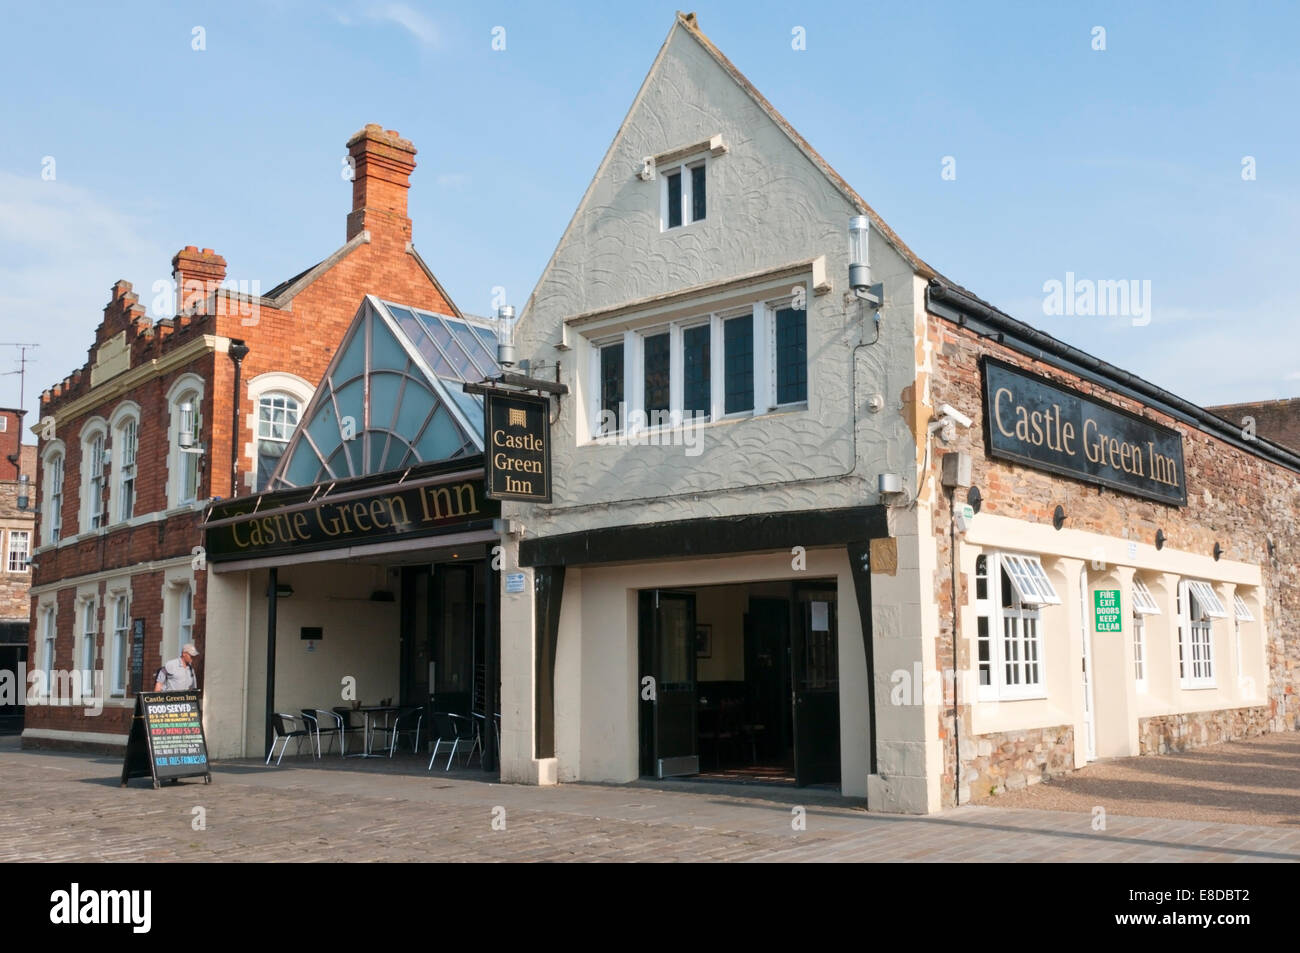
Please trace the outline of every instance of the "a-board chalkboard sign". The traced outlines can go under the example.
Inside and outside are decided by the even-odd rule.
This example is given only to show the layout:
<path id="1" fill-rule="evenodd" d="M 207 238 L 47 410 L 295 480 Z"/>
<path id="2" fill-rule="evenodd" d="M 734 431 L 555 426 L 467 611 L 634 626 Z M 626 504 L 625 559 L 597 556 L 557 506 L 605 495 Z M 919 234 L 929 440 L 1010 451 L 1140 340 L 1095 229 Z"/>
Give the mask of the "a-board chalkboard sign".
<path id="1" fill-rule="evenodd" d="M 162 781 L 187 777 L 203 777 L 206 784 L 211 781 L 201 717 L 201 690 L 139 693 L 125 754 L 121 783 L 123 787 L 133 777 L 151 777 L 156 789 Z"/>
<path id="2" fill-rule="evenodd" d="M 135 618 L 132 623 L 130 653 L 130 690 L 133 695 L 138 695 L 143 688 L 145 622 L 144 618 Z"/>

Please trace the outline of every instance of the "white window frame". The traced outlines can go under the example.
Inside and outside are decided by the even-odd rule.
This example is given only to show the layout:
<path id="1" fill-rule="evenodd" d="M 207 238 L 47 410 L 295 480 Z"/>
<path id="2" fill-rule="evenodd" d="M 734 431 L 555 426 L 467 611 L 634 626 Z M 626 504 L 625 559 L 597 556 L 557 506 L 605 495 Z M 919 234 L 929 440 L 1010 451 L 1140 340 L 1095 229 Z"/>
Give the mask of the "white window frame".
<path id="1" fill-rule="evenodd" d="M 81 455 L 80 474 L 81 480 L 80 533 L 102 528 L 108 522 L 105 510 L 105 476 L 106 462 L 105 457 L 108 452 L 108 426 L 106 420 L 97 417 L 88 422 L 81 430 Z"/>
<path id="2" fill-rule="evenodd" d="M 97 643 L 98 627 L 98 601 L 96 597 L 90 596 L 80 600 L 78 608 L 78 618 L 80 629 L 78 663 L 78 671 L 82 673 L 81 680 L 83 697 L 94 697 L 94 674 L 99 655 Z"/>
<path id="3" fill-rule="evenodd" d="M 1179 584 L 1179 611 L 1178 630 L 1180 687 L 1188 691 L 1216 688 L 1215 671 L 1213 618 L 1223 616 L 1215 616 L 1200 598 L 1208 584 L 1194 580 L 1181 580 Z M 1214 600 L 1221 611 L 1222 607 L 1215 596 Z"/>
<path id="4" fill-rule="evenodd" d="M 57 647 L 57 628 L 56 605 L 51 603 L 44 606 L 42 616 L 42 649 L 41 668 L 45 676 L 45 697 L 49 698 L 52 693 L 54 667 L 56 663 Z"/>
<path id="5" fill-rule="evenodd" d="M 261 446 L 263 442 L 279 444 L 282 448 L 281 455 L 301 422 L 301 416 L 305 406 L 295 394 L 282 390 L 266 390 L 258 396 L 255 406 L 253 444 L 253 486 L 257 488 L 261 456 Z M 293 422 L 284 438 L 273 436 L 275 424 L 274 415 L 277 410 L 282 410 L 285 415 L 284 426 L 288 426 L 288 418 L 292 414 Z M 263 405 L 269 402 L 272 419 L 264 422 L 262 414 Z M 268 424 L 269 433 L 263 434 L 263 423 Z M 275 406 L 275 401 L 284 401 L 284 406 L 279 408 Z M 269 487 L 270 474 L 267 474 Z"/>
<path id="6" fill-rule="evenodd" d="M 54 440 L 43 452 L 42 472 L 44 484 L 41 503 L 41 528 L 43 543 L 47 545 L 54 545 L 60 540 L 62 532 L 62 512 L 64 497 L 64 487 L 66 476 L 66 450 L 62 440 Z"/>
<path id="7" fill-rule="evenodd" d="M 1161 610 L 1158 604 L 1146 583 L 1139 576 L 1134 576 L 1132 586 L 1133 609 L 1135 613 L 1144 615 L 1149 614 L 1161 614 Z"/>
<path id="8" fill-rule="evenodd" d="M 138 405 L 130 400 L 117 407 L 110 420 L 111 444 L 111 473 L 107 525 L 125 522 L 135 517 L 139 486 L 137 461 L 139 444 L 140 412 Z"/>
<path id="9" fill-rule="evenodd" d="M 203 429 L 202 410 L 204 387 L 202 378 L 187 373 L 174 382 L 168 393 L 169 428 L 168 433 L 168 508 L 191 506 L 197 502 L 203 479 L 202 461 L 205 456 L 202 438 Z M 180 436 L 183 425 L 188 422 L 195 437 L 189 449 L 180 447 Z M 191 404 L 191 414 L 186 416 L 181 407 L 187 403 Z"/>
<path id="10" fill-rule="evenodd" d="M 980 617 L 986 618 L 990 645 L 991 685 L 979 685 L 978 628 L 976 632 L 976 667 L 977 699 L 986 701 L 1042 699 L 1047 697 L 1047 682 L 1043 606 L 1062 603 L 1036 556 L 1014 553 L 986 552 L 987 580 L 987 599 L 976 599 L 976 626 Z M 1028 571 L 1025 567 L 1035 565 L 1043 574 L 1044 590 L 1036 581 L 1030 589 L 1025 578 L 1018 580 L 1009 565 L 1022 574 Z M 1011 584 L 1013 607 L 1001 606 L 1002 574 L 1004 570 Z M 1015 681 L 1008 677 L 1008 665 L 1023 680 Z M 1031 665 L 1035 666 L 1035 681 L 1028 681 Z M 1015 658 L 1009 658 L 1008 645 L 1014 646 Z M 1025 598 L 1027 592 L 1033 601 Z"/>
<path id="11" fill-rule="evenodd" d="M 113 609 L 113 623 L 110 654 L 112 669 L 111 679 L 106 679 L 109 683 L 109 692 L 112 697 L 125 697 L 127 684 L 126 668 L 129 654 L 131 621 L 129 589 L 110 593 Z"/>
<path id="12" fill-rule="evenodd" d="M 705 153 L 679 160 L 675 160 L 670 164 L 655 170 L 660 182 L 660 233 L 679 230 L 708 219 L 710 201 L 708 181 L 710 176 L 709 169 L 709 155 Z M 705 183 L 705 215 L 698 219 L 692 219 L 693 205 L 693 177 L 690 171 L 696 168 L 703 168 Z M 679 174 L 681 178 L 680 201 L 681 225 L 669 226 L 669 199 L 668 178 L 674 174 Z"/>
<path id="13" fill-rule="evenodd" d="M 1194 594 L 1200 606 L 1210 618 L 1227 618 L 1227 611 L 1211 583 L 1200 580 L 1186 580 L 1188 587 Z"/>
<path id="14" fill-rule="evenodd" d="M 1135 682 L 1137 693 L 1146 693 L 1148 688 L 1145 634 L 1145 621 L 1146 613 L 1136 610 L 1132 614 L 1134 655 L 1133 659 Z"/>
<path id="15" fill-rule="evenodd" d="M 174 657 L 180 657 L 182 646 L 193 642 L 193 631 L 195 619 L 194 605 L 195 591 L 193 582 L 180 586 L 178 594 L 177 610 L 176 651 Z"/>
<path id="16" fill-rule="evenodd" d="M 30 571 L 31 537 L 30 531 L 10 529 L 7 534 L 6 547 L 5 570 L 10 573 L 26 573 Z M 16 538 L 21 540 L 21 546 L 15 546 Z M 19 559 L 15 560 L 16 555 Z"/>
<path id="17" fill-rule="evenodd" d="M 648 319 L 634 329 L 613 335 L 593 335 L 589 340 L 590 357 L 587 372 L 590 383 L 588 405 L 589 434 L 592 441 L 624 433 L 651 433 L 664 428 L 647 425 L 629 429 L 630 422 L 645 420 L 644 379 L 645 338 L 668 332 L 670 341 L 669 426 L 675 428 L 685 424 L 684 349 L 685 331 L 708 324 L 710 328 L 710 410 L 703 424 L 752 417 L 776 411 L 807 410 L 814 386 L 813 362 L 808 360 L 805 399 L 778 406 L 776 402 L 776 361 L 775 334 L 776 312 L 793 304 L 793 295 L 785 293 L 756 299 L 751 303 L 722 310 L 698 312 L 668 321 Z M 726 413 L 725 322 L 748 315 L 752 323 L 753 407 Z M 623 345 L 623 418 L 619 430 L 606 433 L 599 431 L 602 393 L 601 353 L 607 346 Z M 812 300 L 809 287 L 806 300 Z"/>

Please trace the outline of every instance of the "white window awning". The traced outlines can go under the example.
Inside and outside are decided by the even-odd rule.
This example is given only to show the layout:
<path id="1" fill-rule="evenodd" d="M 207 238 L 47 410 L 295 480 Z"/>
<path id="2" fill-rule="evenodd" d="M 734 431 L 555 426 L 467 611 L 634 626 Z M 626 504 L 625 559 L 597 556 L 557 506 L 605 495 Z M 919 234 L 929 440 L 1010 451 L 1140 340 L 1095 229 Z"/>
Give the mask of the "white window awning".
<path id="1" fill-rule="evenodd" d="M 1021 602 L 1034 605 L 1052 604 L 1059 605 L 1061 601 L 1037 556 L 1029 555 L 1001 554 L 1001 562 L 1020 598 Z"/>
<path id="2" fill-rule="evenodd" d="M 1202 611 L 1211 618 L 1227 618 L 1227 613 L 1226 609 L 1208 582 L 1196 580 L 1188 580 L 1188 587 Z"/>
<path id="3" fill-rule="evenodd" d="M 1133 580 L 1133 604 L 1135 613 L 1144 614 L 1161 614 L 1161 610 L 1149 588 L 1144 581 L 1135 576 Z"/>
<path id="4" fill-rule="evenodd" d="M 1234 594 L 1234 601 L 1235 617 L 1237 621 L 1248 622 L 1253 622 L 1254 618 L 1241 594 Z"/>

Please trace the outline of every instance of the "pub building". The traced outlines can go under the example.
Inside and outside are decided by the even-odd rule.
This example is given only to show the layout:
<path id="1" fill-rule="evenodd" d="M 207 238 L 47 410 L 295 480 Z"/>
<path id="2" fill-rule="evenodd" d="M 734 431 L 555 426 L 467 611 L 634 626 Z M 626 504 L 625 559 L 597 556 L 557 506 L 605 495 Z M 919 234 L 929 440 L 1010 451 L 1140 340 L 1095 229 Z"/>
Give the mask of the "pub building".
<path id="1" fill-rule="evenodd" d="M 569 393 L 549 396 L 550 498 L 502 501 L 501 779 L 529 783 L 684 777 L 824 785 L 879 811 L 926 813 L 1113 757 L 1146 755 L 1299 726 L 1300 613 L 1300 455 L 1001 312 L 922 262 L 685 15 L 679 15 L 520 317 L 515 339 L 524 375 L 565 382 Z"/>
<path id="2" fill-rule="evenodd" d="M 208 576 L 205 730 L 213 757 L 258 756 L 272 743 L 268 713 L 391 703 L 422 708 L 432 699 L 439 710 L 462 714 L 495 712 L 494 621 L 497 605 L 491 548 L 498 542 L 499 504 L 484 493 L 483 397 L 465 392 L 461 385 L 497 376 L 495 331 L 483 320 L 428 311 L 366 296 L 307 406 L 263 493 L 213 503 L 204 523 L 204 554 Z M 496 735 L 488 733 L 484 766 L 491 768 Z"/>

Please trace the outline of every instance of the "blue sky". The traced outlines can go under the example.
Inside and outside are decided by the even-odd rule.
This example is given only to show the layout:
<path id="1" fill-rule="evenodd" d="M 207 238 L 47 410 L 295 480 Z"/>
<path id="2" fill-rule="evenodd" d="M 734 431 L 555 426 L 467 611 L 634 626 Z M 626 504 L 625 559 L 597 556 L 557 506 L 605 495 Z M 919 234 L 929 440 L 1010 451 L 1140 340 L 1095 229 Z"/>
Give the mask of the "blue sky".
<path id="1" fill-rule="evenodd" d="M 462 309 L 485 314 L 498 284 L 518 307 L 525 302 L 672 23 L 675 4 L 450 4 L 280 1 L 268 3 L 6 4 L 7 51 L 0 63 L 0 341 L 39 341 L 25 401 L 82 364 L 113 281 L 130 279 L 147 306 L 175 251 L 190 243 L 224 254 L 231 278 L 270 287 L 324 257 L 342 243 L 351 187 L 340 175 L 345 139 L 368 121 L 398 130 L 419 148 L 411 198 L 415 243 Z M 1300 334 L 1291 282 L 1300 245 L 1300 60 L 1293 53 L 1300 8 L 1292 4 L 913 4 L 717 2 L 694 6 L 704 31 L 923 259 L 1005 311 L 1205 405 L 1300 395 Z M 1150 319 L 1044 314 L 1044 284 L 1077 279 L 1150 282 Z M 0 406 L 18 401 L 17 377 L 0 377 Z M 491 49 L 496 26 L 505 27 L 506 50 Z M 793 28 L 803 27 L 807 49 L 792 50 Z M 0 371 L 16 367 L 16 351 L 3 349 Z M 1097 26 L 1105 28 L 1105 50 L 1093 50 Z M 1253 157 L 1255 179 L 1243 179 L 1244 157 Z M 205 50 L 194 50 L 194 27 L 202 27 Z M 42 179 L 47 157 L 54 158 L 54 180 Z"/>

